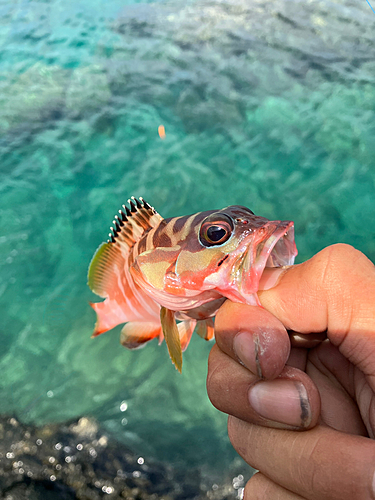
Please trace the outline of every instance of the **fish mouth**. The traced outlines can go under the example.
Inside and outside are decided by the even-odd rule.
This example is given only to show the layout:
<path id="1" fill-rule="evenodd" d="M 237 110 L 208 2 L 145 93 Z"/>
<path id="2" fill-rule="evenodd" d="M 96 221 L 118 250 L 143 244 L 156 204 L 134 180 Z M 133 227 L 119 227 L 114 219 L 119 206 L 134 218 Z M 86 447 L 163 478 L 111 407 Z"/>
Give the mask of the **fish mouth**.
<path id="1" fill-rule="evenodd" d="M 241 283 L 242 292 L 246 295 L 256 293 L 258 290 L 260 278 L 265 268 L 277 268 L 292 265 L 297 254 L 297 250 L 294 239 L 294 223 L 291 221 L 275 221 L 267 223 L 262 227 L 254 231 L 253 238 L 249 246 L 242 264 Z"/>

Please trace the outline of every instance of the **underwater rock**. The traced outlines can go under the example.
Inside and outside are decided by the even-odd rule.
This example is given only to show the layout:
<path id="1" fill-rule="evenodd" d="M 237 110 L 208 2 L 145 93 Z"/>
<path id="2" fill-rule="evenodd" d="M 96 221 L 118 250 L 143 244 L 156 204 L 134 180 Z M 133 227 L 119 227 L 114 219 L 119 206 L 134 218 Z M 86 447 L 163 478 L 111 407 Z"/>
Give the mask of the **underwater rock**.
<path id="1" fill-rule="evenodd" d="M 230 484 L 220 486 L 211 484 L 197 471 L 182 472 L 169 465 L 165 465 L 136 455 L 122 444 L 107 436 L 94 419 L 83 417 L 76 421 L 39 427 L 23 424 L 13 417 L 2 416 L 0 420 L 0 497 L 9 500 L 44 500 L 65 499 L 94 500 L 104 498 L 119 499 L 156 500 L 161 497 L 166 500 L 182 500 L 187 498 L 219 500 L 235 498 L 239 488 L 243 486 L 243 476 L 235 477 Z"/>
<path id="2" fill-rule="evenodd" d="M 67 75 L 67 71 L 56 65 L 48 65 L 38 62 L 19 75 L 10 73 L 1 74 L 0 99 L 0 130 L 3 134 L 13 127 L 22 126 L 25 121 L 29 123 L 50 121 L 61 117 L 64 103 L 64 88 Z"/>
<path id="3" fill-rule="evenodd" d="M 107 78 L 101 66 L 97 65 L 90 65 L 92 66 L 80 67 L 74 70 L 71 76 L 70 81 L 66 93 L 66 106 L 68 115 L 75 118 L 98 110 L 109 102 L 111 95 L 107 82 Z"/>
<path id="4" fill-rule="evenodd" d="M 214 125 L 226 127 L 242 122 L 244 106 L 250 99 L 262 99 L 266 94 L 279 95 L 298 85 L 313 89 L 327 81 L 374 83 L 375 45 L 372 35 L 375 19 L 368 10 L 368 4 L 345 0 L 335 3 L 316 2 L 309 4 L 300 0 L 278 0 L 271 3 L 254 0 L 247 2 L 239 0 L 204 0 L 197 3 L 185 3 L 173 1 L 147 5 L 140 4 L 125 7 L 112 29 L 123 36 L 123 45 L 118 44 L 108 65 L 108 77 L 111 88 L 116 92 L 148 102 L 160 102 L 160 96 L 168 90 L 169 97 L 168 104 L 181 119 L 188 131 L 198 133 Z"/>
<path id="5" fill-rule="evenodd" d="M 137 40 L 144 45 L 151 38 L 146 50 L 137 51 L 144 63 L 148 62 L 150 51 L 158 52 L 161 60 L 173 61 L 177 69 L 193 68 L 209 77 L 211 71 L 217 74 L 225 72 L 235 81 L 239 78 L 242 84 L 246 82 L 252 87 L 256 85 L 279 86 L 295 80 L 304 80 L 307 85 L 317 80 L 374 81 L 375 45 L 372 34 L 375 18 L 369 11 L 366 2 L 358 3 L 351 0 L 342 0 L 336 3 L 316 2 L 309 4 L 300 0 L 280 0 L 270 3 L 254 0 L 250 2 L 238 0 L 205 0 L 197 3 L 166 2 L 162 4 L 136 5 L 124 8 L 113 29 L 122 34 L 130 51 L 136 53 Z M 266 78 L 267 68 L 273 72 L 276 80 L 270 81 Z M 247 73 L 235 71 L 237 64 L 242 64 Z M 207 82 L 214 86 L 216 81 L 207 78 Z M 180 70 L 180 78 L 187 78 L 185 73 Z M 189 75 L 190 82 L 197 75 Z M 174 52 L 170 47 L 171 43 L 175 45 Z"/>
<path id="6" fill-rule="evenodd" d="M 78 29 L 82 21 L 76 18 L 77 34 L 71 33 L 65 25 L 65 43 L 74 47 L 76 37 L 87 38 L 95 49 L 78 63 L 66 63 L 64 50 L 52 63 L 40 60 L 21 72 L 17 67 L 0 75 L 0 132 L 10 132 L 21 125 L 25 129 L 51 126 L 59 118 L 76 119 L 99 113 L 106 107 L 111 110 L 124 109 L 135 103 L 167 108 L 182 121 L 186 131 L 196 133 L 207 129 L 214 125 L 226 128 L 240 124 L 244 118 L 246 105 L 251 101 L 260 102 L 267 95 L 278 96 L 301 84 L 307 92 L 328 82 L 374 84 L 375 44 L 372 36 L 375 20 L 367 3 L 344 0 L 335 3 L 315 2 L 310 4 L 299 0 L 277 0 L 271 3 L 237 0 L 203 0 L 197 4 L 173 0 L 163 3 L 127 5 L 112 25 L 103 26 L 98 19 L 96 27 L 89 24 Z M 48 47 L 62 40 L 46 30 L 44 17 L 39 19 L 44 42 Z M 35 36 L 28 33 L 24 41 L 27 46 Z"/>

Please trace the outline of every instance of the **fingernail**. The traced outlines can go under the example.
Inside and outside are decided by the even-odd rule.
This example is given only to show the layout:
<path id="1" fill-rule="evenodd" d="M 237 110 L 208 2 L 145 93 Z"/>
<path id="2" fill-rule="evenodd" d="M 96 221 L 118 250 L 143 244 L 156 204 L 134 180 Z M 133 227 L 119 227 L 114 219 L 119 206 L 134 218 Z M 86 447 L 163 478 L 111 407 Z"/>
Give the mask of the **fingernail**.
<path id="1" fill-rule="evenodd" d="M 259 348 L 260 346 L 259 337 L 257 334 L 253 334 L 246 332 L 239 332 L 235 337 L 233 341 L 233 346 L 235 353 L 239 359 L 249 370 L 260 378 L 262 378 L 262 370 L 259 355 Z"/>
<path id="2" fill-rule="evenodd" d="M 271 289 L 277 285 L 282 275 L 286 272 L 288 268 L 293 266 L 285 266 L 278 268 L 265 268 L 260 279 L 259 285 L 258 289 L 263 291 Z"/>
<path id="3" fill-rule="evenodd" d="M 270 381 L 260 381 L 250 388 L 248 396 L 252 408 L 261 416 L 269 420 L 301 428 L 307 428 L 311 421 L 311 411 L 306 389 L 301 382 L 281 379 Z"/>

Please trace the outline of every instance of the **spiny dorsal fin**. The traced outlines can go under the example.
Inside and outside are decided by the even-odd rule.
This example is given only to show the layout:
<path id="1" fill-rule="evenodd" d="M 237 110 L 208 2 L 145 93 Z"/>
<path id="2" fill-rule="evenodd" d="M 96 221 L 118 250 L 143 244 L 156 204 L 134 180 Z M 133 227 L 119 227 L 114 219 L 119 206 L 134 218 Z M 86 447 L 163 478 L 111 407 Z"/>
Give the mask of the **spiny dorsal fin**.
<path id="1" fill-rule="evenodd" d="M 125 244 L 130 249 L 146 232 L 160 223 L 163 219 L 147 202 L 140 197 L 139 200 L 132 196 L 128 201 L 130 208 L 125 205 L 122 206 L 124 210 L 119 210 L 119 215 L 115 216 L 109 237 L 108 243 L 119 243 L 121 246 Z"/>
<path id="2" fill-rule="evenodd" d="M 153 227 L 159 224 L 164 219 L 148 203 L 141 198 L 138 200 L 133 197 L 129 201 L 130 209 L 123 204 L 124 211 L 120 210 L 120 217 L 116 216 L 114 223 L 114 227 L 111 227 L 110 239 L 98 248 L 89 266 L 88 279 L 89 286 L 93 292 L 104 298 L 108 297 L 113 298 L 123 294 L 119 285 L 119 279 L 122 284 L 123 291 L 125 289 L 129 298 L 132 294 L 127 285 L 128 277 L 128 254 L 131 247 L 147 232 Z"/>

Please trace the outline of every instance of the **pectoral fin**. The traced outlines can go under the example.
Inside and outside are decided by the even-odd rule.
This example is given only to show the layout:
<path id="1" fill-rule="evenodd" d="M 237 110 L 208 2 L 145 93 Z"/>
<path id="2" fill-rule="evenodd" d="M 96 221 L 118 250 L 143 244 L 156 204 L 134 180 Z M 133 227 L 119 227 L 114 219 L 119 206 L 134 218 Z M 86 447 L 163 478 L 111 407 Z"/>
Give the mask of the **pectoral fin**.
<path id="1" fill-rule="evenodd" d="M 168 348 L 169 354 L 173 363 L 176 367 L 181 374 L 182 368 L 182 352 L 179 331 L 176 322 L 174 312 L 161 306 L 160 316 L 162 328 L 165 340 Z"/>

